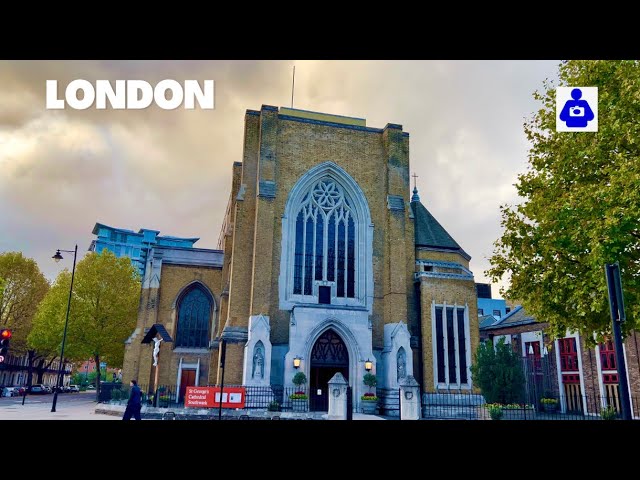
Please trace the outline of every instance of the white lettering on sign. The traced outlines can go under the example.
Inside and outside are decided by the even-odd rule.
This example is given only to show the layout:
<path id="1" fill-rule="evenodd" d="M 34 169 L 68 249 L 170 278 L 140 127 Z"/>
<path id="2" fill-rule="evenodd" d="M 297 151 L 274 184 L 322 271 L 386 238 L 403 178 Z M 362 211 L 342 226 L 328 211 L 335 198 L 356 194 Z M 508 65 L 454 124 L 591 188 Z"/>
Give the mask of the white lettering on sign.
<path id="1" fill-rule="evenodd" d="M 154 103 L 163 110 L 173 110 L 183 105 L 185 109 L 192 110 L 196 108 L 196 102 L 201 109 L 214 109 L 214 80 L 204 80 L 202 89 L 198 80 L 184 80 L 184 86 L 175 80 L 169 79 L 162 80 L 153 87 L 147 82 L 143 80 L 114 80 L 114 87 L 109 80 L 96 80 L 94 85 L 85 79 L 77 79 L 70 82 L 65 88 L 64 99 L 58 97 L 58 80 L 46 80 L 46 109 L 65 109 L 67 104 L 71 109 L 84 110 L 89 108 L 95 103 L 95 109 L 107 109 L 107 101 L 112 109 L 144 109 Z"/>

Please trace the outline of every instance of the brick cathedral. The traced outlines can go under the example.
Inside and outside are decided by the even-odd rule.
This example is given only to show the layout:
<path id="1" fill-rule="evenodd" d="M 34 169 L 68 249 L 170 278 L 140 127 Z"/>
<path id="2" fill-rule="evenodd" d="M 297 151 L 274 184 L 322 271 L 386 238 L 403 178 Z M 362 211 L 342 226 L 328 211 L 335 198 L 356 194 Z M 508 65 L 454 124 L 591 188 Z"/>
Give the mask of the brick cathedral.
<path id="1" fill-rule="evenodd" d="M 340 371 L 352 386 L 354 409 L 367 388 L 362 381 L 368 367 L 377 377 L 379 388 L 397 388 L 402 381 L 414 376 L 425 392 L 447 389 L 466 391 L 472 388 L 470 366 L 478 341 L 478 317 L 475 285 L 467 254 L 421 202 L 416 187 L 410 197 L 409 133 L 396 123 L 373 129 L 362 119 L 263 105 L 260 111 L 246 110 L 242 161 L 233 163 L 231 191 L 217 250 L 157 246 L 148 254 L 136 328 L 126 343 L 123 381 L 135 378 L 143 385 L 173 385 L 182 397 L 187 385 L 218 384 L 221 342 L 226 343 L 225 384 L 264 386 L 291 386 L 295 372 L 305 372 L 311 410 L 326 404 L 327 381 Z M 151 333 L 163 338 L 158 357 L 158 379 L 154 375 L 153 343 L 141 343 Z"/>

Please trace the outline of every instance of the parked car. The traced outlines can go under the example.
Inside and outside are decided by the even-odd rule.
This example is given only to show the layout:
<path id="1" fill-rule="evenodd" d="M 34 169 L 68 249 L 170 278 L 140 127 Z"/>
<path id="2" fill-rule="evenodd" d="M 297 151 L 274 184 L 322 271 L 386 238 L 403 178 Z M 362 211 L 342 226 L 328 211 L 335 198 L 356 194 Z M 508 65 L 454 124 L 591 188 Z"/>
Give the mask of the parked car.
<path id="1" fill-rule="evenodd" d="M 80 390 L 79 386 L 77 385 L 70 385 L 70 392 L 72 393 L 79 392 Z"/>
<path id="2" fill-rule="evenodd" d="M 29 393 L 32 394 L 45 394 L 49 393 L 47 390 L 44 385 L 31 385 Z"/>
<path id="3" fill-rule="evenodd" d="M 89 390 L 94 390 L 96 389 L 95 385 L 91 384 L 90 384 L 86 387 L 88 391 Z"/>
<path id="4" fill-rule="evenodd" d="M 18 387 L 4 387 L 2 390 L 2 397 L 11 397 L 19 395 L 19 391 Z"/>

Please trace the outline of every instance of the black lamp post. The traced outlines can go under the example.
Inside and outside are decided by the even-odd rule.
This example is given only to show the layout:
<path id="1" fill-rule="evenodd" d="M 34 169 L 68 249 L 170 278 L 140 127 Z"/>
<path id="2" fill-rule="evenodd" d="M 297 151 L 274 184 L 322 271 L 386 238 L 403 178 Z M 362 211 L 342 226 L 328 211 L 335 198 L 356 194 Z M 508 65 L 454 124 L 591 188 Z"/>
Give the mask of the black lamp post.
<path id="1" fill-rule="evenodd" d="M 53 258 L 57 264 L 63 258 L 60 252 L 74 253 L 74 257 L 71 281 L 65 322 L 61 348 L 60 361 L 56 386 L 54 393 L 51 412 L 56 412 L 57 397 L 59 388 L 62 382 L 64 367 L 64 352 L 67 332 L 70 308 L 73 289 L 77 252 L 77 243 L 73 251 L 69 250 L 62 250 L 58 249 L 52 258 Z"/>

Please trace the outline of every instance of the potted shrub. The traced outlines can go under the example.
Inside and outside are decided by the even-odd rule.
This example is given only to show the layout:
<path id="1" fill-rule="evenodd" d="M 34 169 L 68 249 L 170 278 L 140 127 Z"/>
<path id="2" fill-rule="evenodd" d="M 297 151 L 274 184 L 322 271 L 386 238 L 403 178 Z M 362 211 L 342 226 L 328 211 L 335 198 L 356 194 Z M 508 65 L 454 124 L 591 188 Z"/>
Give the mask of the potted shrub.
<path id="1" fill-rule="evenodd" d="M 298 372 L 293 376 L 292 382 L 296 387 L 296 392 L 292 394 L 288 397 L 292 402 L 292 408 L 294 412 L 303 412 L 307 411 L 308 396 L 305 391 L 304 386 L 307 380 L 306 375 L 302 372 Z"/>
<path id="2" fill-rule="evenodd" d="M 609 406 L 603 409 L 600 414 L 602 420 L 613 420 L 617 419 L 618 415 L 618 414 L 614 406 L 610 405 Z"/>
<path id="3" fill-rule="evenodd" d="M 371 389 L 377 385 L 377 378 L 374 374 L 366 373 L 363 378 L 363 383 L 369 387 L 369 392 L 365 393 L 361 398 L 361 409 L 363 414 L 374 414 L 377 404 L 378 398 L 375 393 L 371 392 Z"/>
<path id="4" fill-rule="evenodd" d="M 554 398 L 546 397 L 545 397 L 541 399 L 541 404 L 544 411 L 550 413 L 555 413 L 557 410 L 558 404 L 558 400 Z"/>
<path id="5" fill-rule="evenodd" d="M 269 403 L 267 409 L 269 411 L 275 412 L 280 411 L 280 404 L 276 401 L 274 400 Z"/>

